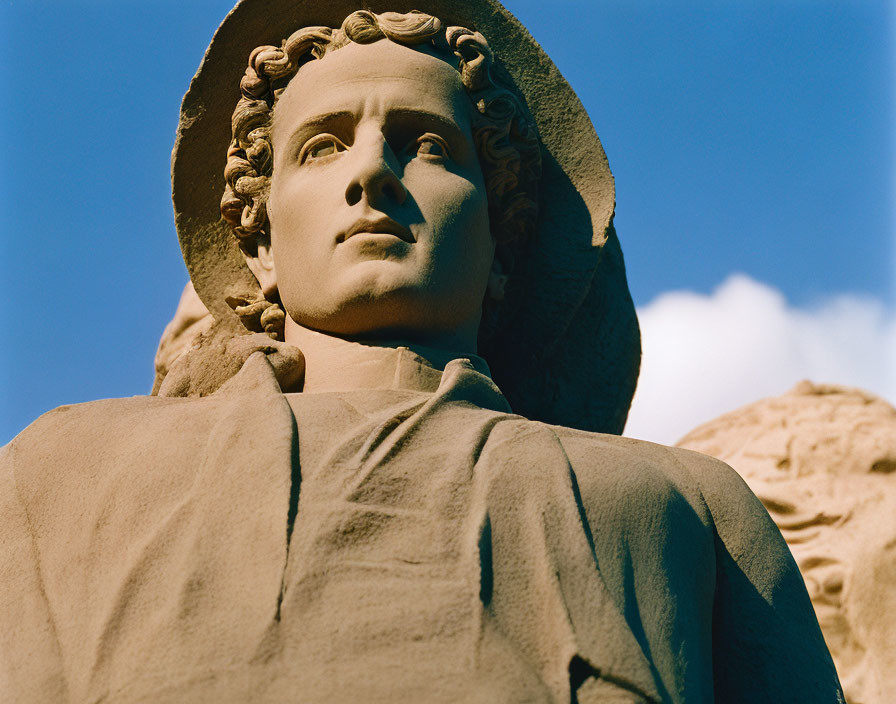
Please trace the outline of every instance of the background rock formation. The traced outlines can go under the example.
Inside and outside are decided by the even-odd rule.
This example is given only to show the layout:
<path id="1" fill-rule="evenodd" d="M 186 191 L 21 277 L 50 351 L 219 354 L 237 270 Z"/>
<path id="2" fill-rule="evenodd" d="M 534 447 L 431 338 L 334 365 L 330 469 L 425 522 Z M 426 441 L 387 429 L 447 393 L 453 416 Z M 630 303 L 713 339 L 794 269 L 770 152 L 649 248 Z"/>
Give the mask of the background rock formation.
<path id="1" fill-rule="evenodd" d="M 722 459 L 736 469 L 762 501 L 781 530 L 799 565 L 850 704 L 885 704 L 896 690 L 896 467 L 896 410 L 882 399 L 862 390 L 804 381 L 782 396 L 765 399 L 712 420 L 687 434 L 677 445 Z"/>
<path id="2" fill-rule="evenodd" d="M 153 393 L 157 393 L 161 384 L 174 362 L 196 342 L 200 335 L 209 331 L 213 323 L 213 318 L 196 293 L 192 282 L 188 282 L 184 289 L 173 318 L 166 326 L 161 337 L 154 361 L 155 377 Z"/>

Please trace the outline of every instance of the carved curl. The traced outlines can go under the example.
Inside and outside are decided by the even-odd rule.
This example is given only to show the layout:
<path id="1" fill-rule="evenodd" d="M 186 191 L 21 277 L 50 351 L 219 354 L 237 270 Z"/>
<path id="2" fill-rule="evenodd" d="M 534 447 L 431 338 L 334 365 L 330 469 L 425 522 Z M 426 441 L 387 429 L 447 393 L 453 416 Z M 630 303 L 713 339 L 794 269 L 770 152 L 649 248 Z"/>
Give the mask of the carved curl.
<path id="1" fill-rule="evenodd" d="M 439 19 L 421 12 L 376 14 L 362 9 L 347 16 L 339 29 L 320 26 L 300 29 L 277 46 L 261 46 L 252 51 L 240 86 L 241 96 L 232 116 L 232 140 L 228 150 L 225 171 L 226 188 L 221 201 L 221 214 L 231 226 L 243 250 L 251 256 L 257 253 L 257 242 L 269 239 L 266 205 L 273 165 L 270 131 L 274 107 L 281 92 L 304 64 L 352 42 L 366 44 L 385 38 L 410 47 L 428 43 L 444 53 L 453 53 L 458 59 L 460 78 L 476 108 L 473 132 L 487 191 L 491 231 L 497 243 L 497 255 L 506 273 L 513 270 L 521 250 L 534 230 L 537 213 L 537 191 L 541 168 L 537 131 L 515 94 L 498 83 L 492 73 L 494 57 L 483 35 L 463 27 L 444 27 Z M 236 310 L 251 331 L 261 327 L 256 302 L 247 302 Z"/>

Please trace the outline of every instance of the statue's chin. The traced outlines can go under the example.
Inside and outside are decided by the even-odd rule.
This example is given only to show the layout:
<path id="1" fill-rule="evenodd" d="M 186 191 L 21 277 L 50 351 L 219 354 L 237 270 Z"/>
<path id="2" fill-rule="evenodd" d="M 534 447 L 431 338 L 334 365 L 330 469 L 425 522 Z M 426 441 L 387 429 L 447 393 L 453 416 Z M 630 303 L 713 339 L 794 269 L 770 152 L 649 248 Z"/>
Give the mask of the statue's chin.
<path id="1" fill-rule="evenodd" d="M 459 340 L 467 338 L 472 342 L 474 351 L 484 293 L 446 290 L 446 282 L 433 281 L 423 276 L 409 276 L 395 262 L 375 261 L 356 266 L 350 275 L 329 283 L 329 290 L 299 292 L 292 296 L 281 287 L 280 291 L 286 312 L 293 323 L 308 329 L 349 339 L 402 339 L 430 345 L 449 340 L 456 346 Z"/>

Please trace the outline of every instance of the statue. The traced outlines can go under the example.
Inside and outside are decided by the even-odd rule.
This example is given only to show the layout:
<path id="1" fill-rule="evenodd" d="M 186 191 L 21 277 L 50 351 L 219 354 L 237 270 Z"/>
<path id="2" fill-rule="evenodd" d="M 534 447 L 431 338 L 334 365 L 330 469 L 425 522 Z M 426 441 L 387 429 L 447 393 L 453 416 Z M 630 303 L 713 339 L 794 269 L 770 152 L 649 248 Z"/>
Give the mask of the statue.
<path id="1" fill-rule="evenodd" d="M 612 221 L 613 181 L 590 121 L 571 90 L 525 29 L 494 0 L 426 0 L 420 13 L 405 5 L 364 11 L 347 1 L 242 0 L 220 27 L 184 101 L 172 167 L 176 224 L 193 285 L 215 322 L 191 312 L 177 324 L 202 331 L 189 349 L 161 367 L 155 395 L 63 407 L 40 418 L 4 449 L 0 491 L 1 686 L 14 701 L 217 702 L 669 702 L 842 701 L 839 684 L 797 567 L 767 512 L 732 470 L 706 456 L 619 437 L 639 367 L 637 326 Z"/>
<path id="2" fill-rule="evenodd" d="M 840 675 L 847 701 L 851 704 L 885 704 L 896 689 L 896 604 L 893 587 L 896 569 L 896 410 L 884 400 L 862 390 L 803 382 L 782 396 L 764 399 L 713 420 L 688 433 L 677 445 L 712 455 L 731 464 L 762 501 L 784 535 L 803 574 L 823 632 Z"/>

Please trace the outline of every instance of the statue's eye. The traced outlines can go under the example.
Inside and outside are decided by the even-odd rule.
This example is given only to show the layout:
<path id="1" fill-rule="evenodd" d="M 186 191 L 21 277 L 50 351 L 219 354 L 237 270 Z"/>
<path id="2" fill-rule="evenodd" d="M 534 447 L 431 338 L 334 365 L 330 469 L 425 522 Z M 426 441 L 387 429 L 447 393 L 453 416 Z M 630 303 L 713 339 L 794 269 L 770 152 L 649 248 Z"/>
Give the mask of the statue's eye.
<path id="1" fill-rule="evenodd" d="M 445 158 L 449 155 L 446 143 L 440 138 L 435 135 L 429 134 L 425 134 L 417 140 L 415 154 L 435 158 Z"/>
<path id="2" fill-rule="evenodd" d="M 318 158 L 336 153 L 337 147 L 334 141 L 327 141 L 322 143 L 319 143 L 310 149 L 308 153 L 308 158 Z"/>
<path id="3" fill-rule="evenodd" d="M 320 159 L 333 155 L 346 149 L 345 145 L 339 140 L 331 135 L 321 135 L 309 141 L 303 148 L 300 155 L 300 162 L 305 163 L 308 161 Z"/>

